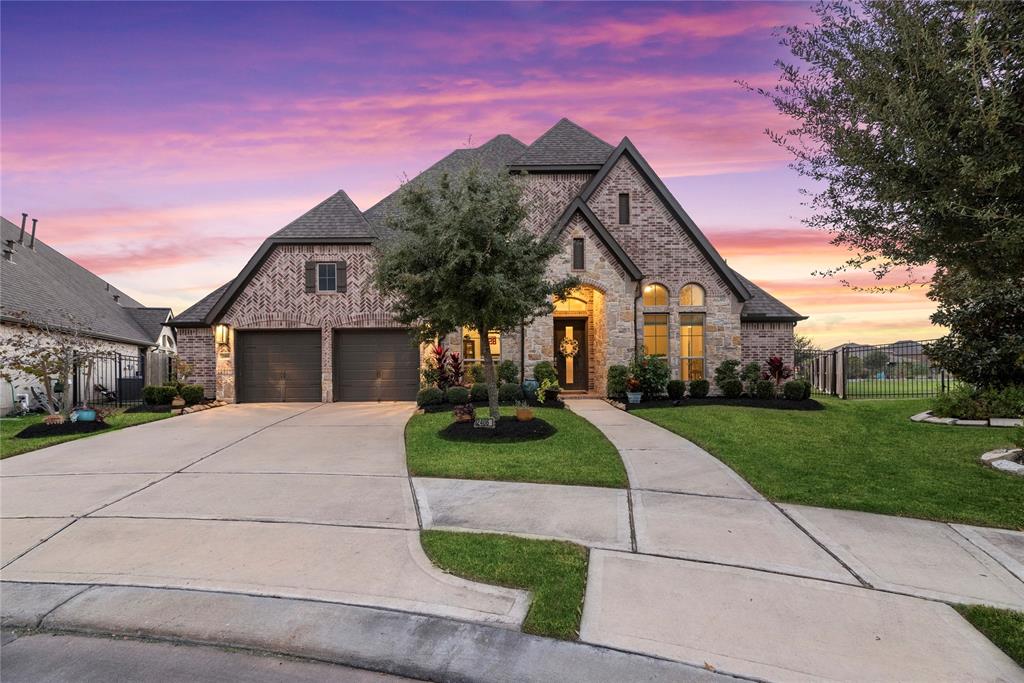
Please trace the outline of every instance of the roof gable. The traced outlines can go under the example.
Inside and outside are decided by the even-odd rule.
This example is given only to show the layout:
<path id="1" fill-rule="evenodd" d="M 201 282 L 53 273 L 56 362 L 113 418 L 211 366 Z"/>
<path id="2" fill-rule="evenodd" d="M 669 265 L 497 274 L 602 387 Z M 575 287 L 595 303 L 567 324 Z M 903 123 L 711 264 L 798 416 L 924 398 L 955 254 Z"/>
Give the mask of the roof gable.
<path id="1" fill-rule="evenodd" d="M 807 316 L 803 316 L 742 275 L 733 271 L 741 282 L 747 287 L 751 294 L 751 298 L 745 303 L 741 312 L 741 320 L 746 321 L 784 321 L 795 322 L 807 319 Z"/>
<path id="2" fill-rule="evenodd" d="M 9 322 L 25 322 L 60 329 L 69 327 L 72 320 L 93 337 L 145 346 L 155 345 L 159 337 L 159 328 L 152 335 L 153 327 L 148 322 L 152 316 L 167 319 L 170 309 L 148 309 L 140 303 L 36 237 L 33 247 L 29 248 L 30 238 L 26 236 L 24 244 L 19 244 L 20 228 L 7 219 L 0 219 L 2 239 L 14 242 L 12 261 L 0 260 L 0 276 L 2 283 L 0 290 L 0 317 Z M 140 324 L 140 319 L 146 319 L 146 324 Z"/>
<path id="3" fill-rule="evenodd" d="M 714 269 L 742 302 L 751 299 L 751 294 L 733 270 L 728 267 L 721 256 L 684 210 L 662 181 L 627 137 L 614 150 L 599 170 L 581 192 L 579 197 L 585 202 L 589 201 L 622 156 L 628 158 L 680 226 L 688 233 L 694 243 L 711 264 Z"/>
<path id="4" fill-rule="evenodd" d="M 335 193 L 278 231 L 271 235 L 269 239 L 295 239 L 308 240 L 341 239 L 355 241 L 372 241 L 373 234 L 370 226 L 358 208 L 342 189 Z"/>
<path id="5" fill-rule="evenodd" d="M 614 147 L 568 119 L 563 118 L 523 151 L 521 155 L 510 163 L 511 170 L 540 170 L 585 169 L 598 170 L 613 151 Z"/>
<path id="6" fill-rule="evenodd" d="M 578 212 L 606 247 L 615 257 L 629 275 L 635 280 L 642 280 L 642 274 L 640 270 L 599 219 L 581 199 L 577 198 L 570 204 L 556 222 L 547 235 L 547 239 L 556 239 Z"/>

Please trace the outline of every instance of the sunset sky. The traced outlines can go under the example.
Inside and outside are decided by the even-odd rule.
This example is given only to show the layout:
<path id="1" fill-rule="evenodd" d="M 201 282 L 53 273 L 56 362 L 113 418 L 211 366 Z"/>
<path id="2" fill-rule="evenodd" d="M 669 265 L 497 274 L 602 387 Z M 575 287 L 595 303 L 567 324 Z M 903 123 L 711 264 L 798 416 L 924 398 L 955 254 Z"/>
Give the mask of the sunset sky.
<path id="1" fill-rule="evenodd" d="M 737 80 L 768 86 L 777 79 L 772 61 L 784 55 L 772 27 L 811 19 L 805 3 L 564 4 L 1 3 L 2 30 L 2 188 L 2 215 L 18 224 L 23 210 L 39 220 L 39 237 L 148 305 L 168 305 L 178 312 L 235 275 L 263 239 L 341 187 L 364 209 L 451 150 L 508 132 L 528 144 L 564 115 L 612 143 L 628 135 L 732 266 L 810 318 L 796 328 L 824 347 L 846 341 L 881 342 L 939 336 L 927 318 L 933 307 L 920 289 L 893 294 L 863 294 L 810 274 L 847 258 L 825 235 L 800 226 L 802 180 L 787 168 L 787 154 L 766 139 L 764 128 L 785 126 L 768 102 L 738 86 Z"/>

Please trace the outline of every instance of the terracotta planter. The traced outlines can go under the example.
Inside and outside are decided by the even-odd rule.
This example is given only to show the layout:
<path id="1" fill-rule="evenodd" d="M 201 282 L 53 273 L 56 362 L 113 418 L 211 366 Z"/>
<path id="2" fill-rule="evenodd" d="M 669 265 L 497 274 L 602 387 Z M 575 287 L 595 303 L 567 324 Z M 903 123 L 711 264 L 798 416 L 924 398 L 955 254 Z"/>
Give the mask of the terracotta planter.
<path id="1" fill-rule="evenodd" d="M 532 420 L 534 416 L 533 410 L 529 408 L 516 408 L 516 417 L 518 421 L 522 422 L 526 422 Z"/>
<path id="2" fill-rule="evenodd" d="M 173 409 L 180 409 L 185 407 L 185 401 L 181 396 L 177 396 L 172 400 L 171 405 Z"/>

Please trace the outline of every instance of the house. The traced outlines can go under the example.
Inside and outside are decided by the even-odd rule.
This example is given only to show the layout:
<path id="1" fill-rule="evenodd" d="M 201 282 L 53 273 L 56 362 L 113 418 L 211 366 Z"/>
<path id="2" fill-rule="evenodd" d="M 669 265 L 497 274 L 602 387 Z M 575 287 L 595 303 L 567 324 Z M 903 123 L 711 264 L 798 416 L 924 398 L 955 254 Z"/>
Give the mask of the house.
<path id="1" fill-rule="evenodd" d="M 172 309 L 146 307 L 123 292 L 49 246 L 35 234 L 35 220 L 29 230 L 24 229 L 27 216 L 23 214 L 21 228 L 5 218 L 0 218 L 0 236 L 2 240 L 2 258 L 0 262 L 0 345 L 19 330 L 43 327 L 53 330 L 66 330 L 75 326 L 94 341 L 107 358 L 94 374 L 93 382 L 117 393 L 119 383 L 123 393 L 138 394 L 145 379 L 147 356 L 152 364 L 159 353 L 164 359 L 176 349 L 175 332 L 169 323 L 172 317 Z M 0 414 L 6 414 L 22 394 L 32 397 L 32 389 L 42 393 L 33 378 L 18 376 L 11 382 L 0 380 Z"/>
<path id="2" fill-rule="evenodd" d="M 776 354 L 792 364 L 794 325 L 805 318 L 729 267 L 627 137 L 614 147 L 565 118 L 528 146 L 509 135 L 499 135 L 479 147 L 454 151 L 409 182 L 426 183 L 475 163 L 490 168 L 504 168 L 520 178 L 531 207 L 527 228 L 564 246 L 550 266 L 552 275 L 576 274 L 583 284 L 568 300 L 556 302 L 554 313 L 521 329 L 483 335 L 469 328 L 445 341 L 471 362 L 479 362 L 482 343 L 489 343 L 496 358 L 513 360 L 529 377 L 538 361 L 555 361 L 565 390 L 603 393 L 609 365 L 627 363 L 639 350 L 667 357 L 674 377 L 689 380 L 711 376 L 721 360 L 764 361 Z M 174 319 L 180 354 L 192 363 L 208 392 L 228 401 L 333 401 L 411 399 L 418 389 L 421 352 L 392 318 L 388 305 L 371 284 L 375 246 L 399 200 L 397 191 L 363 212 L 341 190 L 266 239 L 238 275 Z"/>

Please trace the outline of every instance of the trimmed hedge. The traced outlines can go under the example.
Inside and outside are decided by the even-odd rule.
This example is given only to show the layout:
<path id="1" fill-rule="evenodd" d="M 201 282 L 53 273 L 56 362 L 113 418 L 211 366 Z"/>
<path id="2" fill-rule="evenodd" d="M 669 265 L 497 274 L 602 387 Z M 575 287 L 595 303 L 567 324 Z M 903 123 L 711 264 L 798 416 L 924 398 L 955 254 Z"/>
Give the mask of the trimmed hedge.
<path id="1" fill-rule="evenodd" d="M 489 395 L 487 384 L 480 382 L 478 382 L 473 384 L 470 390 L 470 397 L 472 401 L 479 402 L 488 401 Z"/>
<path id="2" fill-rule="evenodd" d="M 804 383 L 799 380 L 789 380 L 783 386 L 783 395 L 786 400 L 800 400 L 803 398 L 804 390 Z"/>
<path id="3" fill-rule="evenodd" d="M 174 386 L 167 386 L 149 385 L 144 387 L 143 392 L 144 402 L 149 405 L 169 405 L 178 393 Z"/>
<path id="4" fill-rule="evenodd" d="M 548 361 L 542 361 L 535 366 L 534 371 L 534 378 L 541 384 L 547 379 L 553 382 L 558 383 L 558 378 L 557 371 L 552 363 Z"/>
<path id="5" fill-rule="evenodd" d="M 690 383 L 690 395 L 694 398 L 703 398 L 707 396 L 709 392 L 710 386 L 709 381 L 702 379 L 698 380 L 695 380 Z"/>
<path id="6" fill-rule="evenodd" d="M 498 382 L 504 384 L 518 384 L 519 380 L 519 370 L 517 364 L 511 360 L 504 360 L 499 363 L 496 368 Z"/>
<path id="7" fill-rule="evenodd" d="M 769 400 L 776 397 L 775 396 L 776 387 L 774 381 L 762 379 L 754 383 L 754 396 L 759 399 L 764 400 Z"/>
<path id="8" fill-rule="evenodd" d="M 498 390 L 499 402 L 504 403 L 510 403 L 515 401 L 522 400 L 524 396 L 522 388 L 518 384 L 512 383 L 506 383 L 499 386 Z"/>
<path id="9" fill-rule="evenodd" d="M 607 396 L 610 398 L 620 398 L 625 396 L 629 374 L 628 368 L 623 365 L 613 365 L 608 368 L 607 377 Z"/>
<path id="10" fill-rule="evenodd" d="M 185 401 L 187 405 L 194 405 L 203 401 L 204 399 L 204 390 L 203 386 L 195 384 L 186 384 L 181 387 L 179 392 L 181 396 Z"/>
<path id="11" fill-rule="evenodd" d="M 473 383 L 481 383 L 485 382 L 485 375 L 483 365 L 480 363 L 475 363 L 467 366 L 466 373 L 467 377 L 472 380 Z"/>
<path id="12" fill-rule="evenodd" d="M 727 398 L 739 398 L 743 391 L 743 382 L 739 379 L 731 379 L 724 382 L 720 385 L 723 395 Z"/>
<path id="13" fill-rule="evenodd" d="M 470 401 L 470 392 L 466 387 L 460 386 L 453 386 L 448 388 L 444 396 L 449 404 L 464 404 Z"/>
<path id="14" fill-rule="evenodd" d="M 434 387 L 429 387 L 420 390 L 417 394 L 416 401 L 418 406 L 438 405 L 444 402 L 444 394 L 438 389 Z"/>
<path id="15" fill-rule="evenodd" d="M 685 394 L 686 384 L 684 380 L 672 379 L 667 384 L 667 392 L 670 399 L 677 400 L 684 398 Z"/>

